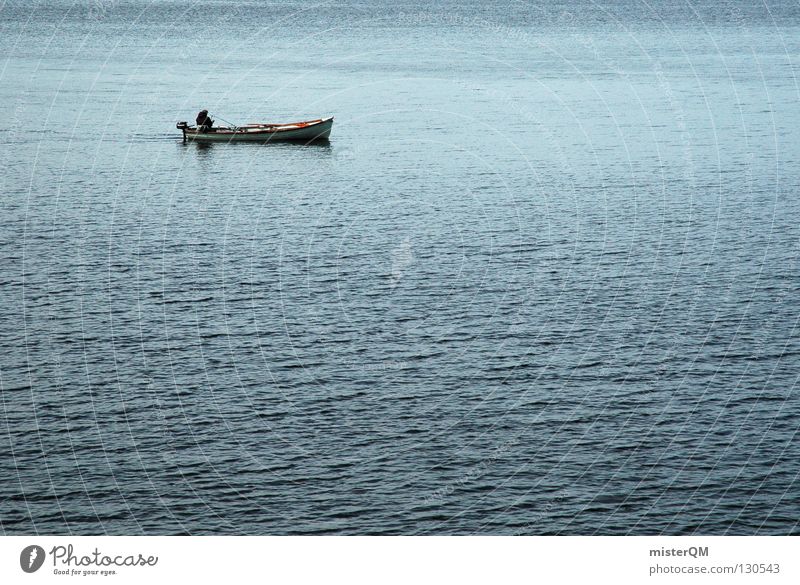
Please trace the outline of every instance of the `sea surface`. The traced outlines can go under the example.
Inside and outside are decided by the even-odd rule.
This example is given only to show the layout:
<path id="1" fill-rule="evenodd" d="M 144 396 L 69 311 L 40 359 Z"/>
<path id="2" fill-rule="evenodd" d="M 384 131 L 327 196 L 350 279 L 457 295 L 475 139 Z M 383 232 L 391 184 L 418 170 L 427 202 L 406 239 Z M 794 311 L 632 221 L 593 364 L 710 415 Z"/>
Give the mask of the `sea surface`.
<path id="1" fill-rule="evenodd" d="M 162 0 L 0 1 L 0 534 L 800 534 L 800 340 L 798 320 L 800 229 L 800 5 L 794 0 L 652 2 L 648 0 L 271 2 Z M 336 116 L 330 141 L 325 145 L 185 145 L 174 125 L 204 107 L 221 123 L 280 122 Z"/>

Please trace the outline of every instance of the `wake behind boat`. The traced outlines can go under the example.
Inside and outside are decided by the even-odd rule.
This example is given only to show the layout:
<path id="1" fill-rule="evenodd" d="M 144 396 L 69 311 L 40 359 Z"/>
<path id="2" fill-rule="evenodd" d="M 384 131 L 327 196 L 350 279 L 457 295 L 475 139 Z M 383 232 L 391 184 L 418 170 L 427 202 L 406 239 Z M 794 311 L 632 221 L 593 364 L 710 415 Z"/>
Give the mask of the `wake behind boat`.
<path id="1" fill-rule="evenodd" d="M 213 126 L 214 121 L 209 117 L 207 111 L 203 110 L 197 117 L 197 125 L 191 126 L 184 122 L 178 122 L 176 127 L 182 131 L 184 141 L 213 142 L 261 142 L 286 141 L 310 142 L 328 140 L 332 129 L 333 117 L 281 124 L 253 123 L 240 126 L 233 125 L 218 127 Z"/>

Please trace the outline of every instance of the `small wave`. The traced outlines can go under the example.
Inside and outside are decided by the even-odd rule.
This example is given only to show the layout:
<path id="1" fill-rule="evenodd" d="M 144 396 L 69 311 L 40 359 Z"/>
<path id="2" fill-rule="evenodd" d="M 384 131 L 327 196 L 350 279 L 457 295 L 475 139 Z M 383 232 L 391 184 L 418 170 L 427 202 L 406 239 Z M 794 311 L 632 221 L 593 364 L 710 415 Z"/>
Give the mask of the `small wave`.
<path id="1" fill-rule="evenodd" d="M 136 133 L 129 136 L 128 141 L 132 143 L 155 142 L 162 142 L 170 140 L 181 140 L 181 136 L 174 133 L 154 134 L 140 134 Z"/>

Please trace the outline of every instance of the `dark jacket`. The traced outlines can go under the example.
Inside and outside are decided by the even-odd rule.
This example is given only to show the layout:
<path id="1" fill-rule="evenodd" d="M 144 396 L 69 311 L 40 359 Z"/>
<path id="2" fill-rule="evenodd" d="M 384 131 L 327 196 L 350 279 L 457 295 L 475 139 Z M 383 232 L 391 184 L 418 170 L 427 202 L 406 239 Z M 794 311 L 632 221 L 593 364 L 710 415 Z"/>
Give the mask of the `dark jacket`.
<path id="1" fill-rule="evenodd" d="M 198 127 L 202 131 L 207 131 L 211 128 L 213 124 L 213 120 L 209 117 L 207 111 L 203 110 L 197 115 L 196 119 L 196 123 Z"/>

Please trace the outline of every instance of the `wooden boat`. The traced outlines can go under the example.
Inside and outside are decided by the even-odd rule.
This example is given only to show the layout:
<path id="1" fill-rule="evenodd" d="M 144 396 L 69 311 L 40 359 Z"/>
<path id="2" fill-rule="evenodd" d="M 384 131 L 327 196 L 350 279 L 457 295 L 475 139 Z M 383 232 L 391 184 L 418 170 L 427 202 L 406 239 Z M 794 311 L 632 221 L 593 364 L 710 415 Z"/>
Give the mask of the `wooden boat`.
<path id="1" fill-rule="evenodd" d="M 320 140 L 328 140 L 333 124 L 333 117 L 283 124 L 249 124 L 241 126 L 217 127 L 202 131 L 195 126 L 191 126 L 184 122 L 177 123 L 176 127 L 182 131 L 184 140 L 203 142 L 262 142 L 287 141 L 310 142 Z"/>

